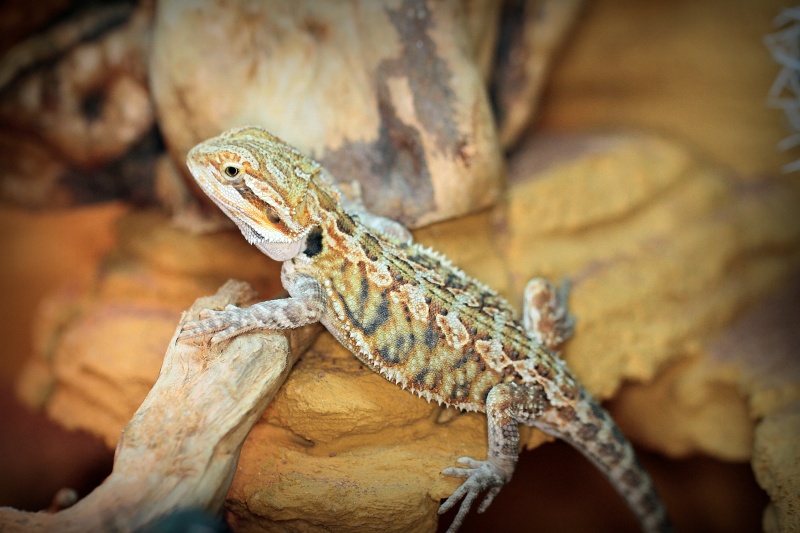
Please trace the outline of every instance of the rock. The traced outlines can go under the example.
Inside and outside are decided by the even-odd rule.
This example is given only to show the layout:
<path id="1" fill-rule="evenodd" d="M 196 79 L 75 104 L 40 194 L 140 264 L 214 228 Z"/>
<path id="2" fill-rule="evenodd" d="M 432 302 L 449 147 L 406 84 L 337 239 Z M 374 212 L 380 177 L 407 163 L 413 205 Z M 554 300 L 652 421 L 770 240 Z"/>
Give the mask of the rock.
<path id="1" fill-rule="evenodd" d="M 770 87 L 780 70 L 764 44 L 765 35 L 776 30 L 772 21 L 788 4 L 779 0 L 740 3 L 734 11 L 725 0 L 711 0 L 700 4 L 691 0 L 642 2 L 627 0 L 602 0 L 588 5 L 548 77 L 547 100 L 537 118 L 537 129 L 550 132 L 607 131 L 629 128 L 654 132 L 685 140 L 704 156 L 741 174 L 745 179 L 762 176 L 764 172 L 779 173 L 783 165 L 797 158 L 800 150 L 780 153 L 777 144 L 789 134 L 782 111 L 768 108 L 767 100 Z"/>
<path id="2" fill-rule="evenodd" d="M 435 415 L 439 408 L 400 389 L 366 368 L 325 333 L 303 357 L 266 413 L 264 423 L 256 426 L 241 456 L 240 471 L 229 493 L 230 508 L 235 517 L 234 524 L 248 524 L 254 530 L 295 531 L 302 528 L 325 530 L 373 531 L 378 528 L 393 531 L 430 531 L 435 525 L 438 500 L 454 488 L 438 474 L 441 466 L 454 460 L 456 451 L 447 442 L 461 442 L 465 453 L 477 452 L 481 434 L 479 417 L 471 417 L 445 428 L 436 427 Z M 458 431 L 469 432 L 457 438 Z"/>
<path id="3" fill-rule="evenodd" d="M 155 119 L 148 88 L 145 58 L 152 8 L 145 2 L 134 11 L 129 5 L 94 6 L 21 43 L 11 49 L 0 64 L 0 86 L 4 90 L 0 102 L 0 157 L 1 201 L 26 207 L 51 208 L 122 198 L 141 201 L 152 198 L 150 176 L 155 151 L 161 150 L 154 129 Z"/>
<path id="4" fill-rule="evenodd" d="M 797 355 L 797 302 L 800 296 L 797 282 L 789 283 L 800 265 L 800 221 L 795 212 L 800 200 L 800 185 L 792 177 L 740 177 L 700 162 L 680 145 L 650 136 L 536 138 L 509 164 L 511 185 L 508 210 L 509 260 L 515 287 L 535 273 L 572 279 L 571 307 L 578 320 L 575 337 L 566 347 L 566 359 L 587 387 L 604 399 L 616 395 L 609 409 L 626 434 L 635 441 L 676 458 L 700 453 L 728 461 L 752 461 L 760 484 L 769 492 L 773 502 L 766 513 L 765 527 L 772 531 L 791 531 L 797 522 L 798 462 L 794 444 L 797 432 L 796 411 L 800 402 L 800 368 Z M 776 295 L 735 323 L 734 319 L 775 291 Z"/>
<path id="5" fill-rule="evenodd" d="M 800 480 L 798 449 L 797 443 L 800 438 L 800 415 L 796 401 L 792 407 L 771 414 L 758 425 L 755 437 L 755 451 L 753 461 L 753 467 L 759 483 L 769 494 L 772 503 L 767 507 L 764 517 L 763 528 L 767 533 L 796 531 L 800 525 L 800 495 L 798 491 Z"/>
<path id="6" fill-rule="evenodd" d="M 491 96 L 498 126 L 498 134 L 502 147 L 507 150 L 517 143 L 537 111 L 541 93 L 549 79 L 550 66 L 582 8 L 583 0 L 533 0 L 524 2 L 509 2 L 505 4 L 501 18 L 501 27 L 495 65 L 491 75 Z"/>
<path id="7" fill-rule="evenodd" d="M 611 396 L 623 380 L 650 381 L 661 366 L 695 351 L 746 306 L 778 287 L 799 261 L 800 221 L 794 214 L 794 203 L 800 198 L 800 189 L 793 180 L 767 178 L 755 183 L 700 162 L 679 144 L 648 136 L 620 135 L 616 136 L 535 138 L 509 163 L 510 183 L 508 216 L 509 260 L 514 282 L 511 293 L 519 293 L 525 281 L 536 274 L 555 279 L 567 276 L 573 283 L 571 304 L 578 321 L 575 338 L 568 345 L 566 357 L 583 382 L 603 398 Z"/>
<path id="8" fill-rule="evenodd" d="M 51 208 L 114 199 L 163 203 L 193 228 L 200 229 L 196 204 L 186 202 L 186 190 L 151 179 L 164 141 L 185 178 L 184 159 L 189 147 L 234 125 L 260 123 L 320 159 L 339 179 L 361 181 L 370 208 L 416 226 L 460 215 L 491 205 L 500 194 L 504 174 L 500 149 L 512 146 L 532 118 L 551 62 L 582 2 L 543 0 L 504 5 L 489 1 L 427 3 L 421 0 L 397 0 L 381 3 L 334 4 L 275 2 L 262 6 L 241 0 L 231 4 L 164 2 L 141 1 L 76 7 L 56 17 L 68 7 L 60 1 L 21 20 L 21 6 L 10 4 L 3 7 L 4 21 L 19 20 L 5 31 L 6 48 L 21 38 L 0 61 L 0 124 L 0 152 L 8 155 L 0 173 L 3 183 L 1 201 L 26 207 Z M 158 104 L 160 129 L 156 128 L 152 102 Z M 37 35 L 31 29 L 50 22 Z"/>
<path id="9" fill-rule="evenodd" d="M 730 376 L 729 381 L 747 397 L 749 415 L 756 423 L 751 463 L 759 483 L 769 495 L 771 502 L 764 514 L 764 530 L 772 532 L 797 530 L 800 525 L 800 449 L 797 444 L 800 433 L 800 359 L 799 355 L 800 335 L 797 325 L 800 320 L 800 277 L 795 273 L 791 282 L 741 317 L 710 346 L 711 367 Z"/>
<path id="10" fill-rule="evenodd" d="M 491 1 L 428 3 L 414 0 L 399 0 L 387 3 L 325 4 L 290 1 L 259 4 L 240 1 L 220 6 L 211 2 L 158 2 L 151 65 L 152 88 L 161 127 L 174 160 L 182 161 L 190 147 L 233 126 L 249 124 L 261 125 L 324 164 L 340 181 L 360 180 L 367 205 L 374 212 L 390 216 L 412 227 L 465 214 L 493 204 L 501 191 L 503 165 L 484 80 L 495 38 L 499 4 Z"/>

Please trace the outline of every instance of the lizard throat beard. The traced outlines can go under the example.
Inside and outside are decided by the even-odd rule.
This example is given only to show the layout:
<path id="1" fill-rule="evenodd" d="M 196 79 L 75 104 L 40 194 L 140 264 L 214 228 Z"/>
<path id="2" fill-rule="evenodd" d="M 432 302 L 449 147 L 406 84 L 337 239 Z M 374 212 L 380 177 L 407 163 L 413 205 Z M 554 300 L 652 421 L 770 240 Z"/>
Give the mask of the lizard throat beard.
<path id="1" fill-rule="evenodd" d="M 304 250 L 306 237 L 301 238 L 287 243 L 271 243 L 264 240 L 254 243 L 256 247 L 269 257 L 274 260 L 282 262 L 290 260 L 297 256 Z"/>
<path id="2" fill-rule="evenodd" d="M 283 242 L 275 242 L 262 235 L 261 233 L 245 222 L 241 222 L 236 219 L 231 217 L 236 223 L 248 243 L 255 246 L 270 258 L 277 261 L 286 261 L 295 257 L 302 252 L 305 247 L 306 236 L 304 236 L 293 241 Z"/>

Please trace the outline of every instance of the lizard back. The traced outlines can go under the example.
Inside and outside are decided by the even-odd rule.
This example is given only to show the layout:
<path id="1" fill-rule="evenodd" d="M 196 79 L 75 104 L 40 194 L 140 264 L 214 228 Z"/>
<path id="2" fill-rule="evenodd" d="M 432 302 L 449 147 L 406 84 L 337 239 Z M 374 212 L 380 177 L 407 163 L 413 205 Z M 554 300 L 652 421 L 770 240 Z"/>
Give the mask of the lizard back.
<path id="1" fill-rule="evenodd" d="M 327 311 L 322 321 L 338 340 L 365 363 L 392 381 L 428 399 L 467 410 L 483 411 L 486 397 L 493 386 L 502 382 L 539 382 L 549 394 L 576 399 L 578 386 L 560 359 L 529 337 L 506 301 L 495 292 L 464 273 L 443 256 L 416 243 L 401 243 L 376 233 L 326 199 L 327 191 L 317 189 L 325 215 L 308 237 L 305 251 L 292 260 L 297 271 L 314 277 L 324 287 L 327 299 Z"/>

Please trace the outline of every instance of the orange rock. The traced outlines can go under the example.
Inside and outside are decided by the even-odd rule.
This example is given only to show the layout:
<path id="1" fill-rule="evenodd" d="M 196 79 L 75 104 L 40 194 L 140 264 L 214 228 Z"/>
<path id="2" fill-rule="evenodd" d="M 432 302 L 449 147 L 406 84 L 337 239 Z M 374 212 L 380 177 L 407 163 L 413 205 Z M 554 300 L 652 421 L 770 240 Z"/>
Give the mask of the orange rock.
<path id="1" fill-rule="evenodd" d="M 633 0 L 601 0 L 590 4 L 576 25 L 553 70 L 547 89 L 547 96 L 538 118 L 539 130 L 555 132 L 604 131 L 632 128 L 665 134 L 689 141 L 703 155 L 748 177 L 768 172 L 779 172 L 782 165 L 797 158 L 798 152 L 780 153 L 776 145 L 789 134 L 782 112 L 767 106 L 767 94 L 780 69 L 763 43 L 764 35 L 774 31 L 773 20 L 787 4 L 781 0 L 743 1 L 710 0 L 700 3 L 689 0 L 659 0 L 644 2 Z"/>
<path id="2" fill-rule="evenodd" d="M 798 263 L 800 220 L 794 214 L 800 188 L 792 179 L 743 180 L 698 161 L 680 145 L 651 137 L 631 136 L 537 139 L 510 164 L 511 182 L 507 223 L 509 239 L 509 262 L 517 294 L 525 280 L 537 274 L 552 278 L 569 277 L 573 283 L 571 306 L 578 320 L 575 338 L 568 344 L 567 359 L 584 383 L 601 397 L 610 397 L 624 379 L 650 380 L 663 364 L 691 353 L 750 303 L 777 287 Z"/>
<path id="3" fill-rule="evenodd" d="M 791 531 L 797 522 L 798 455 L 793 445 L 798 430 L 794 413 L 800 404 L 800 369 L 797 358 L 797 291 L 786 282 L 800 266 L 800 220 L 795 213 L 800 201 L 800 186 L 794 177 L 742 178 L 700 162 L 678 144 L 643 136 L 537 139 L 511 165 L 508 219 L 509 263 L 516 286 L 535 273 L 572 279 L 571 307 L 578 319 L 575 338 L 567 345 L 566 358 L 581 380 L 601 398 L 617 395 L 611 406 L 612 413 L 630 438 L 676 458 L 701 453 L 731 462 L 752 459 L 759 481 L 774 499 L 764 522 L 771 531 Z M 759 317 L 732 324 L 733 319 L 776 290 L 776 301 L 763 304 Z"/>

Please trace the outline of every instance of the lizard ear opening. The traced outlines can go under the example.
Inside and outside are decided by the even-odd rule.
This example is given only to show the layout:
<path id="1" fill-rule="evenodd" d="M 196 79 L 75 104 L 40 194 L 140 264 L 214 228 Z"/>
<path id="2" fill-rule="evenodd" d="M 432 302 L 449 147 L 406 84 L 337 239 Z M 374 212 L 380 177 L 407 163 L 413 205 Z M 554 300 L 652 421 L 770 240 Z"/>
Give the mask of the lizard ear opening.
<path id="1" fill-rule="evenodd" d="M 270 223 L 274 224 L 278 224 L 281 222 L 281 218 L 277 212 L 273 207 L 268 205 L 266 209 L 266 213 L 267 219 Z"/>

